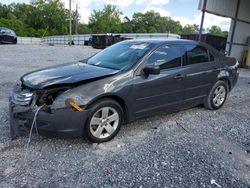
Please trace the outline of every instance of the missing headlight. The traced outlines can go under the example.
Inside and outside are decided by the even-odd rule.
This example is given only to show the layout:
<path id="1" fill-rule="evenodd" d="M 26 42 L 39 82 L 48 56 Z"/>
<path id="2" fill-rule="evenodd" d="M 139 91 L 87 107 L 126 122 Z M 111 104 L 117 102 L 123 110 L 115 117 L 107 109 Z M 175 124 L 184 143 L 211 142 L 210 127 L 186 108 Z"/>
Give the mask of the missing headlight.
<path id="1" fill-rule="evenodd" d="M 38 93 L 38 97 L 37 104 L 39 106 L 45 104 L 49 106 L 52 105 L 57 96 L 58 96 L 62 93 L 69 89 L 68 87 L 64 88 L 55 88 L 46 90 L 42 90 L 37 92 Z"/>

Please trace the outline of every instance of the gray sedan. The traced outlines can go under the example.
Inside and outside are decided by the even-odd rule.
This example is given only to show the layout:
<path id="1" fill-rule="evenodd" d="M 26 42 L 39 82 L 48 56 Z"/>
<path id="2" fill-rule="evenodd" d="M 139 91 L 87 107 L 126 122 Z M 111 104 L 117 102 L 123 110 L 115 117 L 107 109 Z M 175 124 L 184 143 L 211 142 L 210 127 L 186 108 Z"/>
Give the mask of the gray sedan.
<path id="1" fill-rule="evenodd" d="M 172 112 L 202 104 L 208 109 L 215 110 L 221 108 L 226 100 L 228 94 L 236 84 L 238 77 L 238 63 L 235 58 L 225 56 L 207 44 L 184 40 L 130 40 L 118 43 L 83 61 L 56 66 L 32 72 L 22 76 L 15 86 L 10 101 L 10 115 L 11 133 L 13 138 L 21 135 L 27 126 L 31 132 L 34 127 L 41 134 L 84 136 L 92 142 L 103 142 L 111 140 L 118 132 L 122 124 L 162 111 Z"/>

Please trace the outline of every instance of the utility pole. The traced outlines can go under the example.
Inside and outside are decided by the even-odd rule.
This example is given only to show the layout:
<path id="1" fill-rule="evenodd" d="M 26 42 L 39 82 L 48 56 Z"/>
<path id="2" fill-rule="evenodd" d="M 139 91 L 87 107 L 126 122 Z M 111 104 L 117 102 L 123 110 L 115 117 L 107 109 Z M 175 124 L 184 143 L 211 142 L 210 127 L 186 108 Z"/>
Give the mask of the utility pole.
<path id="1" fill-rule="evenodd" d="M 70 13 L 69 18 L 69 44 L 71 47 L 72 41 L 72 21 L 71 6 L 71 0 L 69 0 L 69 15 Z"/>
<path id="2" fill-rule="evenodd" d="M 76 2 L 76 16 L 75 20 L 76 18 L 75 23 L 75 34 L 78 34 L 78 5 Z"/>

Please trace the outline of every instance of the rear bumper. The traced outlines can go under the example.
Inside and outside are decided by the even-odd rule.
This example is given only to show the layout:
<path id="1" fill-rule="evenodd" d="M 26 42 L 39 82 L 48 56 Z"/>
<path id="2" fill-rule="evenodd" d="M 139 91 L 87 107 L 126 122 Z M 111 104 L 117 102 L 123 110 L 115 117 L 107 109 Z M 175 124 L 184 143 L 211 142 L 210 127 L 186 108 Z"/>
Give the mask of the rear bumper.
<path id="1" fill-rule="evenodd" d="M 36 124 L 37 129 L 39 134 L 51 136 L 79 137 L 83 135 L 84 126 L 86 122 L 88 115 L 88 111 L 81 112 L 79 111 L 75 111 L 69 108 L 70 109 L 59 109 L 54 111 L 53 113 L 47 112 L 43 108 L 37 113 Z M 17 105 L 10 102 L 9 106 L 10 120 L 10 126 L 11 136 L 13 139 L 24 134 L 31 127 L 33 119 L 36 113 L 36 109 L 32 109 L 28 107 L 22 107 Z"/>

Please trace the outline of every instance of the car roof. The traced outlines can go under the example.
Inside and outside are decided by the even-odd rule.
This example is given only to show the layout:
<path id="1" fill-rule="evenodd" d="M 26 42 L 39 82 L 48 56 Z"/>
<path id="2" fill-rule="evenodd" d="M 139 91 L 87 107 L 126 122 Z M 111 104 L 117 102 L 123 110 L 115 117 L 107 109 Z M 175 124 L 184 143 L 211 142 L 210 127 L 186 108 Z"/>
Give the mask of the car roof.
<path id="1" fill-rule="evenodd" d="M 192 40 L 180 39 L 132 39 L 127 41 L 138 42 L 144 42 L 154 44 L 156 46 L 164 45 L 165 44 L 183 44 L 183 45 L 187 44 L 194 45 L 198 45 L 202 46 L 206 48 L 215 56 L 222 56 L 222 54 L 217 50 L 208 44 L 203 42 L 200 42 Z"/>
<path id="2" fill-rule="evenodd" d="M 133 39 L 129 41 L 140 42 L 144 42 L 156 44 L 197 44 L 197 42 L 196 41 L 181 39 Z"/>

